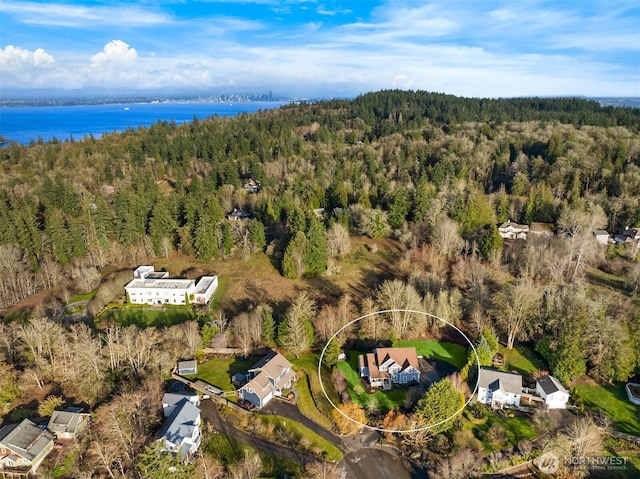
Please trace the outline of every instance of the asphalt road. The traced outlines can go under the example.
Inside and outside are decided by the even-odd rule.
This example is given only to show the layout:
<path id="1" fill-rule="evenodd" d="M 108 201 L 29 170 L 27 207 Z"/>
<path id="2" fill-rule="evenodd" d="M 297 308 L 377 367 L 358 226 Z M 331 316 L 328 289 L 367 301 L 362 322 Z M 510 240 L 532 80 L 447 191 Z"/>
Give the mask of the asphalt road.
<path id="1" fill-rule="evenodd" d="M 358 451 L 352 452 L 346 455 L 338 465 L 338 469 L 341 474 L 341 479 L 414 479 L 418 476 L 412 473 L 411 468 L 402 456 L 396 456 L 384 450 L 376 448 L 366 448 Z"/>

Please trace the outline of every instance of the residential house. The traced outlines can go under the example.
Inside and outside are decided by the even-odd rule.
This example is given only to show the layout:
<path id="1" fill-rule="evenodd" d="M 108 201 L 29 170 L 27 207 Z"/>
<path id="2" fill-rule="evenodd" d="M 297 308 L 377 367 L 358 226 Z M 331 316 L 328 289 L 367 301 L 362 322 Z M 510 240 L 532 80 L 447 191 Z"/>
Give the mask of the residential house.
<path id="1" fill-rule="evenodd" d="M 50 431 L 54 433 L 57 439 L 62 440 L 75 440 L 78 436 L 89 424 L 91 415 L 87 412 L 86 414 L 82 408 L 70 407 L 63 410 L 54 410 L 47 426 Z"/>
<path id="2" fill-rule="evenodd" d="M 251 178 L 244 182 L 244 184 L 245 190 L 249 193 L 257 193 L 261 190 L 261 186 L 260 182 L 252 178 Z"/>
<path id="3" fill-rule="evenodd" d="M 632 228 L 626 227 L 621 233 L 625 238 L 625 242 L 634 244 L 635 249 L 634 253 L 640 250 L 640 227 Z"/>
<path id="4" fill-rule="evenodd" d="M 184 399 L 185 399 L 189 402 L 195 406 L 200 406 L 200 400 L 199 396 L 195 393 L 191 392 L 174 392 L 172 393 L 165 393 L 163 396 L 162 402 L 164 417 L 170 417 L 173 412 L 179 403 Z"/>
<path id="5" fill-rule="evenodd" d="M 377 348 L 371 353 L 363 354 L 358 357 L 358 369 L 361 377 L 366 378 L 372 387 L 382 387 L 385 389 L 390 389 L 392 383 L 401 384 L 407 384 L 413 381 L 419 381 L 420 377 L 420 373 L 417 356 L 416 349 L 412 347 L 405 347 L 401 348 Z"/>
<path id="6" fill-rule="evenodd" d="M 610 241 L 610 237 L 609 233 L 605 230 L 596 230 L 592 232 L 598 244 L 604 245 L 608 245 L 609 241 Z"/>
<path id="7" fill-rule="evenodd" d="M 283 391 L 290 388 L 295 379 L 295 373 L 292 369 L 291 363 L 279 353 L 273 351 L 264 357 L 249 370 L 247 374 L 249 381 L 237 391 L 240 398 L 250 402 L 258 408 L 263 408 L 274 396 L 281 396 Z"/>
<path id="8" fill-rule="evenodd" d="M 184 361 L 179 361 L 177 365 L 177 374 L 182 375 L 197 374 L 197 362 L 194 360 L 188 360 Z"/>
<path id="9" fill-rule="evenodd" d="M 539 377 L 536 382 L 536 393 L 545 400 L 546 408 L 553 409 L 565 409 L 570 396 L 569 392 L 567 391 L 557 379 L 549 375 Z"/>
<path id="10" fill-rule="evenodd" d="M 190 279 L 176 278 L 169 278 L 169 272 L 156 272 L 153 266 L 140 266 L 134 272 L 134 279 L 125 286 L 126 294 L 129 302 L 135 304 L 179 304 L 183 305 L 188 303 L 205 304 L 209 303 L 218 285 L 218 276 L 203 276 L 198 281 Z"/>
<path id="11" fill-rule="evenodd" d="M 5 476 L 34 474 L 42 461 L 53 448 L 54 444 L 54 434 L 49 431 L 40 428 L 29 419 L 25 419 L 17 424 L 9 424 L 0 428 L 0 475 Z"/>
<path id="12" fill-rule="evenodd" d="M 158 441 L 162 441 L 165 451 L 182 455 L 181 456 L 186 463 L 198 449 L 201 441 L 201 434 L 200 427 L 201 423 L 200 410 L 185 398 L 184 398 L 176 404 L 170 416 L 164 422 L 159 432 L 159 437 Z"/>
<path id="13" fill-rule="evenodd" d="M 520 403 L 520 399 L 523 391 L 521 375 L 504 372 L 485 368 L 480 368 L 478 380 L 478 401 L 496 408 L 501 408 L 506 405 L 511 405 L 518 406 Z"/>
<path id="14" fill-rule="evenodd" d="M 252 215 L 251 212 L 244 210 L 240 209 L 236 209 L 234 208 L 232 212 L 228 214 L 227 214 L 226 218 L 231 221 L 236 220 L 242 220 L 251 219 Z"/>
<path id="15" fill-rule="evenodd" d="M 498 229 L 500 236 L 504 239 L 527 239 L 527 235 L 529 231 L 529 225 L 521 225 L 511 221 L 510 219 L 499 226 Z"/>

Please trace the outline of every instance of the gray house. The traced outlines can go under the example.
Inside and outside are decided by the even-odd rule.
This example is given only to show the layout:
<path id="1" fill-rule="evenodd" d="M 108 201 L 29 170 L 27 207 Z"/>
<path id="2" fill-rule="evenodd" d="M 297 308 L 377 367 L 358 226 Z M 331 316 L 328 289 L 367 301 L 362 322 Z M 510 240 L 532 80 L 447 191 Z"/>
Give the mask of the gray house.
<path id="1" fill-rule="evenodd" d="M 249 369 L 248 374 L 250 381 L 237 391 L 240 398 L 250 402 L 259 408 L 267 404 L 273 397 L 282 395 L 283 390 L 290 388 L 295 378 L 295 373 L 292 369 L 291 363 L 279 353 L 273 351 L 258 362 L 253 368 Z"/>
<path id="2" fill-rule="evenodd" d="M 55 434 L 57 439 L 76 439 L 79 433 L 87 427 L 89 423 L 90 417 L 90 413 L 84 413 L 82 408 L 74 408 L 70 407 L 60 411 L 58 410 L 54 411 L 47 426 L 49 430 Z"/>
<path id="3" fill-rule="evenodd" d="M 501 408 L 506 405 L 512 405 L 516 406 L 520 404 L 520 399 L 523 392 L 522 381 L 522 376 L 515 374 L 484 368 L 480 368 L 478 380 L 478 401 L 484 404 L 491 405 L 492 407 Z"/>
<path id="4" fill-rule="evenodd" d="M 20 424 L 9 424 L 0 428 L 0 475 L 5 476 L 34 474 L 42 461 L 52 449 L 54 445 L 54 435 L 50 432 L 40 428 L 34 423 L 28 419 L 24 419 Z"/>
<path id="5" fill-rule="evenodd" d="M 199 396 L 195 393 L 191 392 L 175 392 L 173 393 L 164 393 L 162 401 L 164 416 L 166 418 L 170 417 L 177 405 L 184 399 L 185 399 L 195 406 L 200 406 L 200 400 Z"/>
<path id="6" fill-rule="evenodd" d="M 158 441 L 162 441 L 164 450 L 171 453 L 179 454 L 184 462 L 188 461 L 193 454 L 197 451 L 201 441 L 200 425 L 201 423 L 200 410 L 191 403 L 185 398 L 178 402 L 170 416 L 164 422 L 159 432 L 159 437 Z"/>

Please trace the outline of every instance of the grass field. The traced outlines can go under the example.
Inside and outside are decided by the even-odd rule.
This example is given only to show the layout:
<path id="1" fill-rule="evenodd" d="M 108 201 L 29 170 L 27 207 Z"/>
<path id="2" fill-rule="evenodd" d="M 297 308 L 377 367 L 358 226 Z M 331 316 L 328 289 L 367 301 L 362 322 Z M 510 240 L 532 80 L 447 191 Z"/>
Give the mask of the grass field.
<path id="1" fill-rule="evenodd" d="M 318 364 L 319 356 L 315 353 L 307 353 L 298 358 L 290 357 L 288 358 L 296 368 L 301 369 L 305 372 L 308 378 L 310 393 L 316 408 L 326 417 L 330 417 L 333 408 L 323 393 L 320 384 L 320 380 L 318 374 Z M 336 405 L 340 403 L 339 398 L 331 379 L 331 372 L 324 366 L 322 376 L 324 388 L 331 401 Z"/>
<path id="2" fill-rule="evenodd" d="M 150 327 L 166 327 L 171 326 L 195 319 L 195 315 L 191 309 L 167 309 L 127 308 L 125 309 L 111 309 L 103 313 L 100 317 L 100 323 L 108 323 L 113 321 L 123 326 L 135 325 L 141 328 Z"/>
<path id="3" fill-rule="evenodd" d="M 537 432 L 530 418 L 517 416 L 512 412 L 505 412 L 510 416 L 503 416 L 498 414 L 498 412 L 487 408 L 481 408 L 484 415 L 483 419 L 477 419 L 472 416 L 470 412 L 466 410 L 462 417 L 462 421 L 465 427 L 471 430 L 476 437 L 481 441 L 485 452 L 491 452 L 495 450 L 501 449 L 508 445 L 514 446 L 523 440 L 534 440 L 537 436 Z M 487 434 L 493 425 L 498 425 L 504 430 L 505 434 L 504 441 L 500 442 L 493 442 Z"/>
<path id="4" fill-rule="evenodd" d="M 399 340 L 392 345 L 395 347 L 415 347 L 418 355 L 422 355 L 426 358 L 431 358 L 445 361 L 460 369 L 467 363 L 467 348 L 462 345 L 448 342 L 432 340 L 412 341 L 407 341 Z"/>
<path id="5" fill-rule="evenodd" d="M 298 381 L 296 386 L 298 393 L 297 406 L 302 414 L 316 423 L 326 429 L 331 430 L 333 426 L 332 422 L 318 409 L 311 393 L 308 375 L 304 374 Z"/>
<path id="6" fill-rule="evenodd" d="M 244 459 L 245 453 L 257 452 L 262 462 L 262 478 L 279 478 L 288 476 L 300 478 L 304 477 L 304 467 L 299 463 L 255 449 L 239 442 L 222 434 L 217 434 L 212 436 L 204 447 L 206 453 L 227 467 L 240 462 Z"/>
<path id="7" fill-rule="evenodd" d="M 371 403 L 376 404 L 378 409 L 385 412 L 399 406 L 404 404 L 406 396 L 406 388 L 402 388 L 396 387 L 388 391 L 377 390 L 374 394 L 368 394 L 362 383 L 359 373 L 357 371 L 357 365 L 358 355 L 353 350 L 348 361 L 338 361 L 337 368 L 342 372 L 346 379 L 347 385 L 347 389 L 352 400 L 365 408 L 371 407 Z"/>
<path id="8" fill-rule="evenodd" d="M 185 376 L 190 379 L 197 378 L 207 382 L 225 391 L 232 391 L 236 389 L 231 380 L 232 376 L 237 373 L 246 373 L 248 369 L 258 362 L 259 357 L 251 357 L 247 359 L 239 359 L 234 357 L 232 358 L 214 358 L 202 364 L 198 365 L 198 374 Z"/>
<path id="9" fill-rule="evenodd" d="M 616 385 L 617 386 L 589 384 L 577 384 L 573 389 L 573 393 L 579 397 L 587 408 L 594 408 L 602 411 L 610 418 L 614 421 L 617 430 L 626 433 L 640 436 L 640 407 L 633 405 L 628 399 L 623 382 Z"/>
<path id="10" fill-rule="evenodd" d="M 535 352 L 523 345 L 519 344 L 510 350 L 501 345 L 498 350 L 505 358 L 505 369 L 509 371 L 515 370 L 520 374 L 524 376 L 532 374 L 538 370 L 544 370 L 548 368 L 542 359 Z"/>
<path id="11" fill-rule="evenodd" d="M 300 438 L 305 438 L 311 442 L 312 447 L 322 452 L 323 456 L 332 461 L 339 462 L 343 455 L 339 449 L 328 441 L 307 427 L 291 419 L 275 415 L 265 415 L 255 414 L 264 424 L 270 423 L 279 428 L 285 429 L 292 434 L 295 442 L 299 442 Z"/>

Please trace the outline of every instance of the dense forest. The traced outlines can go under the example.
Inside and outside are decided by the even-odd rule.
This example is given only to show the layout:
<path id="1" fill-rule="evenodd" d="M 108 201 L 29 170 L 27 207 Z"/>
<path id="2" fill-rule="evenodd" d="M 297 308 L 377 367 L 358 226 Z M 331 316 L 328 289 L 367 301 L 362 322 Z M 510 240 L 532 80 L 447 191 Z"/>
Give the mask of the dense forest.
<path id="1" fill-rule="evenodd" d="M 348 100 L 293 104 L 274 110 L 230 118 L 195 118 L 188 124 L 160 121 L 151 127 L 71 141 L 32 142 L 28 147 L 13 142 L 0 150 L 0 308 L 9 309 L 38 292 L 51 290 L 66 301 L 72 294 L 100 289 L 88 306 L 92 315 L 122 294 L 123 277 L 112 273 L 176 254 L 204 261 L 244 260 L 266 253 L 285 281 L 339 273 L 340 258 L 349 252 L 350 237 L 387 238 L 403 251 L 395 277 L 362 297 L 324 298 L 297 298 L 286 314 L 271 316 L 268 296 L 256 307 L 263 323 L 248 347 L 277 344 L 293 354 L 320 345 L 346 322 L 352 314 L 394 304 L 394 290 L 414 302 L 405 304 L 446 317 L 476 338 L 489 328 L 508 348 L 527 340 L 547 362 L 553 374 L 565 382 L 585 374 L 609 381 L 624 381 L 640 371 L 640 272 L 637 243 L 597 245 L 592 232 L 603 228 L 616 235 L 627 227 L 640 227 L 640 109 L 604 107 L 584 99 L 472 99 L 425 92 L 383 91 Z M 16 366 L 1 380 L 15 385 L 9 401 L 18 396 L 18 370 L 28 371 L 36 382 L 54 381 L 62 367 L 70 395 L 95 406 L 113 394 L 122 395 L 104 410 L 114 415 L 159 385 L 148 380 L 157 365 L 196 351 L 204 331 L 185 326 L 161 332 L 130 329 L 104 331 L 99 342 L 84 325 L 64 326 L 35 316 L 57 315 L 40 307 L 30 323 L 3 322 L 2 363 Z M 504 242 L 496 226 L 506 221 L 549 224 L 554 238 Z M 302 344 L 290 342 L 286 331 L 297 302 L 306 303 L 311 333 Z M 102 462 L 111 477 L 126 473 L 143 446 L 133 439 L 118 471 L 111 461 Z M 74 346 L 67 354 L 35 339 L 64 337 Z M 85 377 L 75 377 L 66 367 L 75 359 L 91 366 Z M 242 345 L 244 316 L 231 321 L 232 336 Z M 146 386 L 134 393 L 121 386 L 124 373 Z M 393 333 L 397 337 L 425 334 L 407 324 Z M 250 212 L 249 221 L 226 219 L 235 209 Z M 114 357 L 111 348 L 116 342 L 130 348 Z M 102 361 L 98 364 L 83 356 L 88 347 Z M 160 345 L 164 356 L 150 355 L 152 345 Z M 92 460 L 99 462 L 100 449 L 94 449 Z M 25 346 L 15 351 L 13 340 Z"/>

